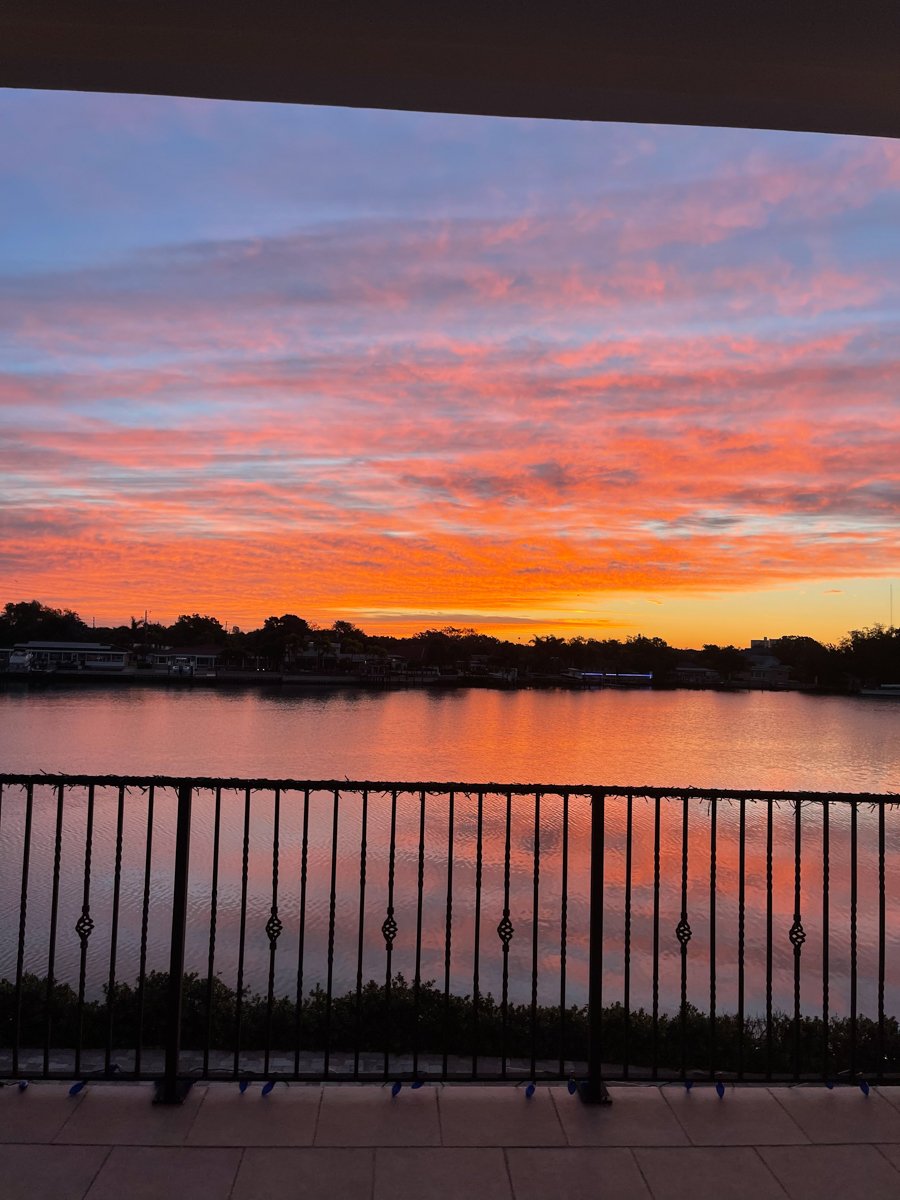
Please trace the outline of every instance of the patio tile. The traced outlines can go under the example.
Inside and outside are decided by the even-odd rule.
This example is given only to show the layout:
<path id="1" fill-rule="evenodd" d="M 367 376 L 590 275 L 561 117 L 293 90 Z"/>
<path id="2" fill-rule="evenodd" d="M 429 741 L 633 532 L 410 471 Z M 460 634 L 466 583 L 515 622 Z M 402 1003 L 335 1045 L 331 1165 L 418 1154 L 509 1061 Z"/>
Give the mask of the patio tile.
<path id="1" fill-rule="evenodd" d="M 279 1085 L 267 1096 L 263 1097 L 259 1085 L 252 1085 L 243 1095 L 236 1085 L 217 1084 L 209 1087 L 186 1139 L 187 1145 L 229 1146 L 312 1146 L 322 1091 L 319 1086 Z"/>
<path id="2" fill-rule="evenodd" d="M 440 1133 L 436 1093 L 432 1086 L 414 1092 L 407 1088 L 394 1098 L 389 1089 L 369 1086 L 324 1086 L 315 1141 L 316 1146 L 440 1146 Z"/>
<path id="3" fill-rule="evenodd" d="M 86 1195 L 86 1200 L 156 1200 L 168 1195 L 197 1197 L 203 1200 L 228 1200 L 241 1157 L 241 1150 L 174 1147 L 123 1147 L 115 1147 Z"/>
<path id="4" fill-rule="evenodd" d="M 814 1143 L 851 1143 L 900 1142 L 900 1110 L 873 1091 L 867 1096 L 855 1087 L 829 1089 L 828 1088 L 774 1088 L 771 1093 Z"/>
<path id="5" fill-rule="evenodd" d="M 2 1153 L 2 1193 L 5 1200 L 33 1200 L 37 1197 L 52 1197 L 56 1200 L 82 1200 L 109 1152 L 108 1147 L 28 1145 L 6 1145 Z"/>
<path id="6" fill-rule="evenodd" d="M 447 1146 L 565 1146 L 566 1140 L 549 1088 L 538 1088 L 529 1100 L 522 1089 L 506 1087 L 445 1087 L 438 1092 L 442 1143 Z"/>
<path id="7" fill-rule="evenodd" d="M 21 1093 L 15 1085 L 0 1088 L 0 1143 L 50 1143 L 77 1110 L 82 1101 L 82 1096 L 72 1097 L 68 1095 L 70 1084 L 34 1083 Z"/>
<path id="8" fill-rule="evenodd" d="M 764 1147 L 758 1152 L 783 1185 L 792 1200 L 817 1200 L 826 1195 L 865 1195 L 868 1200 L 893 1200 L 900 1192 L 900 1173 L 871 1145 L 820 1145 L 800 1147 Z"/>
<path id="9" fill-rule="evenodd" d="M 609 1088 L 613 1102 L 611 1106 L 590 1106 L 583 1104 L 577 1096 L 570 1096 L 566 1088 L 552 1088 L 552 1093 L 568 1143 L 580 1146 L 676 1146 L 689 1144 L 687 1136 L 663 1097 L 660 1088 L 653 1086 Z"/>
<path id="10" fill-rule="evenodd" d="M 728 1087 L 721 1100 L 713 1086 L 696 1086 L 688 1092 L 684 1088 L 666 1089 L 663 1095 L 693 1144 L 710 1146 L 808 1144 L 810 1139 L 766 1088 Z"/>
<path id="11" fill-rule="evenodd" d="M 883 1085 L 872 1088 L 879 1096 L 893 1104 L 895 1107 L 900 1108 L 900 1086 L 894 1085 Z"/>
<path id="12" fill-rule="evenodd" d="M 742 1147 L 692 1147 L 679 1149 L 661 1148 L 635 1149 L 634 1155 L 655 1200 L 696 1200 L 698 1193 L 714 1195 L 717 1200 L 785 1200 L 786 1193 L 754 1149 Z"/>
<path id="13" fill-rule="evenodd" d="M 507 1154 L 514 1195 L 520 1200 L 540 1196 L 563 1196 L 568 1200 L 649 1200 L 650 1194 L 631 1151 L 623 1148 L 571 1147 L 563 1149 L 510 1149 Z"/>
<path id="14" fill-rule="evenodd" d="M 503 1153 L 499 1148 L 388 1148 L 376 1150 L 374 1200 L 473 1200 L 511 1200 L 512 1193 Z"/>
<path id="15" fill-rule="evenodd" d="M 231 1200 L 302 1200 L 327 1194 L 345 1200 L 371 1200 L 374 1170 L 374 1151 L 370 1149 L 280 1148 L 262 1150 L 252 1147 L 246 1151 L 240 1165 Z"/>
<path id="16" fill-rule="evenodd" d="M 98 1083 L 89 1085 L 81 1095 L 77 1109 L 55 1138 L 56 1144 L 149 1145 L 160 1146 L 182 1144 L 195 1118 L 206 1088 L 194 1086 L 180 1106 L 153 1105 L 154 1089 L 151 1083 Z"/>

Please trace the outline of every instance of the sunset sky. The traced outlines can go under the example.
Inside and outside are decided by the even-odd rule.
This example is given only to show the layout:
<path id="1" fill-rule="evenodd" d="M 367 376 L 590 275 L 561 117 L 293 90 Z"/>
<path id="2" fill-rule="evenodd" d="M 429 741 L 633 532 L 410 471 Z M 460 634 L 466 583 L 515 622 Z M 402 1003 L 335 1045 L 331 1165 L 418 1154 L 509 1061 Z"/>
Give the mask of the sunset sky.
<path id="1" fill-rule="evenodd" d="M 294 612 L 321 624 L 348 618 L 370 632 L 405 633 L 433 625 L 471 625 L 503 637 L 659 635 L 680 646 L 804 632 L 825 640 L 888 618 L 890 581 L 900 613 L 900 142 L 817 135 L 459 117 L 169 99 L 0 92 L 0 602 L 36 598 L 106 625 L 145 612 L 164 623 L 193 610 L 251 629 L 270 613 Z"/>

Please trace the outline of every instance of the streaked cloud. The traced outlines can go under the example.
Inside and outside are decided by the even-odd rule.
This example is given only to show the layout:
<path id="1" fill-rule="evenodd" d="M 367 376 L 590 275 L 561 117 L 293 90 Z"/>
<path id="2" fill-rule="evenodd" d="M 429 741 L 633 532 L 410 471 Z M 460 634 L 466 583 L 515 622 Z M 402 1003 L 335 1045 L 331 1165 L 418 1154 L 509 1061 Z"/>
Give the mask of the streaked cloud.
<path id="1" fill-rule="evenodd" d="M 248 624 L 278 610 L 327 619 L 350 612 L 388 630 L 445 622 L 505 628 L 628 628 L 629 616 L 603 614 L 620 597 L 740 596 L 752 589 L 900 573 L 900 411 L 897 407 L 900 238 L 896 224 L 900 155 L 892 142 L 736 132 L 576 126 L 116 98 L 118 117 L 94 96 L 63 122 L 75 144 L 103 138 L 109 154 L 80 185 L 83 220 L 52 196 L 53 167 L 26 142 L 5 153 L 13 229 L 32 230 L 31 195 L 75 247 L 49 262 L 34 232 L 0 260 L 0 496 L 0 576 L 47 601 L 89 607 L 109 620 L 148 607 L 171 618 L 188 603 Z M 47 115 L 78 98 L 14 97 L 12 127 L 53 145 Z M 135 193 L 128 176 L 135 144 L 179 194 Z M 262 154 L 294 131 L 321 180 Z M 176 187 L 190 145 L 207 165 L 210 184 L 231 181 L 233 211 L 190 170 Z M 105 247 L 98 229 L 104 212 L 116 233 Z M 75 171 L 65 149 L 58 179 Z"/>

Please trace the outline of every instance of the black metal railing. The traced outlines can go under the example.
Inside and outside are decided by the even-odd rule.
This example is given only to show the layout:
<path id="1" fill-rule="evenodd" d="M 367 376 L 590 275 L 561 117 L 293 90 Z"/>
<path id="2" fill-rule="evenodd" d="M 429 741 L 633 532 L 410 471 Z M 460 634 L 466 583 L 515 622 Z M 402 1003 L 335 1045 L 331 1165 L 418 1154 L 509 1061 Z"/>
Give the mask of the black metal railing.
<path id="1" fill-rule="evenodd" d="M 895 1079 L 900 1071 L 900 821 L 894 796 L 843 794 L 423 783 L 5 775 L 0 784 L 0 1076 L 78 1079 L 90 1075 L 162 1079 L 162 1096 L 173 1102 L 193 1078 L 578 1080 L 587 1099 L 603 1099 L 603 1079 Z"/>

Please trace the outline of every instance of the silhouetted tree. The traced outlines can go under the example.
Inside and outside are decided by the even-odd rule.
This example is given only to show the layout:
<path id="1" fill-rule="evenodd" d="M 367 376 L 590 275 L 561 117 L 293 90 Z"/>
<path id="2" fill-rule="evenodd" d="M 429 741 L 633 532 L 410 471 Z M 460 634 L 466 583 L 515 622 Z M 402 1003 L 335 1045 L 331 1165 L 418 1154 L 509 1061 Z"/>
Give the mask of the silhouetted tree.
<path id="1" fill-rule="evenodd" d="M 91 630 L 74 611 L 67 609 L 57 609 L 46 606 L 36 600 L 6 603 L 0 618 L 0 645 L 33 640 L 62 641 L 92 641 L 93 635 Z"/>
<path id="2" fill-rule="evenodd" d="M 185 646 L 206 644 L 225 645 L 228 635 L 220 621 L 214 617 L 195 613 L 188 615 L 184 614 L 179 616 L 176 621 L 166 632 L 169 643 L 174 646 Z"/>

